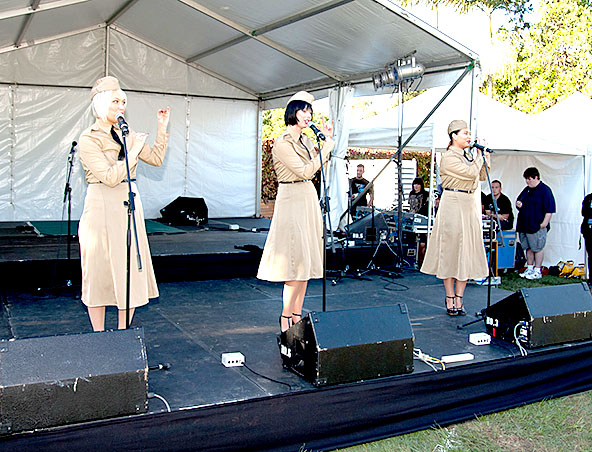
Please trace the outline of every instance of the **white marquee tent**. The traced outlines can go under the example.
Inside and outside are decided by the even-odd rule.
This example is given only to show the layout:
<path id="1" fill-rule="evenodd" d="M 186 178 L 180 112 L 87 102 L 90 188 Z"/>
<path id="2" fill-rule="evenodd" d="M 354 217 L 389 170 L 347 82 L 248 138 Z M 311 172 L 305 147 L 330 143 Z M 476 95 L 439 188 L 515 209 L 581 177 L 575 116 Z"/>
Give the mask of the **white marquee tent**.
<path id="1" fill-rule="evenodd" d="M 557 204 L 557 213 L 553 216 L 548 242 L 545 251 L 545 265 L 556 265 L 559 260 L 572 259 L 578 263 L 584 263 L 584 252 L 579 247 L 580 208 L 583 197 L 590 191 L 590 179 L 585 169 L 590 166 L 590 154 L 592 150 L 592 135 L 583 123 L 578 125 L 592 114 L 592 100 L 578 94 L 539 115 L 527 115 L 493 100 L 479 93 L 474 103 L 478 105 L 477 114 L 473 114 L 473 131 L 478 131 L 478 136 L 487 139 L 487 146 L 495 150 L 492 156 L 491 180 L 502 180 L 502 191 L 514 202 L 525 185 L 521 174 L 527 167 L 534 166 L 540 170 L 542 180 L 552 188 Z M 446 128 L 452 118 L 471 118 L 470 98 L 463 94 L 461 82 L 459 93 L 453 91 L 410 143 L 409 149 L 443 151 L 448 143 Z M 387 147 L 397 142 L 397 111 L 395 109 L 378 117 L 352 125 L 349 142 L 350 146 Z M 431 89 L 403 104 L 404 136 L 408 136 L 445 93 L 446 89 L 441 87 Z M 567 141 L 562 130 L 573 134 Z M 488 194 L 489 188 L 483 183 L 483 191 Z"/>
<path id="2" fill-rule="evenodd" d="M 225 0 L 9 0 L 0 2 L 0 221 L 63 219 L 63 198 L 67 157 L 71 144 L 92 121 L 88 91 L 96 79 L 107 74 L 117 76 L 128 96 L 127 120 L 135 130 L 155 133 L 157 108 L 171 105 L 170 146 L 162 168 L 139 165 L 138 178 L 147 219 L 158 217 L 160 209 L 178 196 L 204 197 L 212 217 L 255 215 L 259 212 L 261 145 L 261 110 L 285 105 L 289 94 L 304 88 L 323 98 L 328 93 L 338 136 L 337 157 L 329 163 L 330 189 L 338 191 L 331 202 L 344 202 L 344 160 L 347 138 L 347 118 L 342 114 L 353 93 L 371 90 L 371 74 L 412 53 L 427 68 L 421 87 L 450 84 L 476 63 L 477 55 L 387 0 Z M 80 216 L 85 189 L 80 166 L 76 164 L 72 182 L 74 219 Z"/>

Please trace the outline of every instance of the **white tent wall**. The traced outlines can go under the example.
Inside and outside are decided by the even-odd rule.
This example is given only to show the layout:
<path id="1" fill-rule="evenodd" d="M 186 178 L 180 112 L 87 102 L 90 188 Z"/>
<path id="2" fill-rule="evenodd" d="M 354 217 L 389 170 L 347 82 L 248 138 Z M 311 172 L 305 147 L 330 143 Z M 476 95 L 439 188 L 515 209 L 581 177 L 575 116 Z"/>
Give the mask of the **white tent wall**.
<path id="1" fill-rule="evenodd" d="M 170 137 L 168 152 L 161 169 L 140 163 L 137 172 L 146 218 L 158 218 L 160 209 L 178 196 L 204 197 L 211 217 L 256 215 L 258 205 L 257 160 L 260 154 L 257 135 L 258 105 L 256 97 L 225 83 L 121 33 L 109 30 L 109 72 L 119 78 L 128 95 L 127 120 L 135 131 L 150 132 L 148 143 L 152 143 L 156 135 L 156 110 L 171 105 Z M 89 88 L 74 88 L 58 86 L 90 85 L 104 73 L 106 28 L 102 28 L 0 55 L 0 81 L 19 80 L 19 84 L 0 85 L 0 162 L 5 163 L 0 170 L 0 221 L 53 220 L 65 218 L 63 199 L 68 154 L 72 141 L 77 141 L 80 133 L 94 121 L 90 108 Z M 76 158 L 72 178 L 72 217 L 77 220 L 81 214 L 86 187 L 80 162 Z M 171 91 L 201 96 L 171 95 Z M 172 89 L 165 94 L 159 94 L 170 84 Z M 63 59 L 64 54 L 71 55 L 72 59 Z M 233 100 L 234 97 L 250 100 Z"/>
<path id="2" fill-rule="evenodd" d="M 519 194 L 526 185 L 522 176 L 524 170 L 529 167 L 537 167 L 541 175 L 541 180 L 552 189 L 556 202 L 557 212 L 551 218 L 551 228 L 548 236 L 543 265 L 548 266 L 555 265 L 561 260 L 571 259 L 578 263 L 584 263 L 584 250 L 579 248 L 579 242 L 581 218 L 580 212 L 584 191 L 583 177 L 584 171 L 584 160 L 583 156 L 539 154 L 523 152 L 521 153 L 492 155 L 492 165 L 491 176 L 492 180 L 499 179 L 502 183 L 502 192 L 512 200 L 515 217 L 518 213 L 514 204 Z M 489 190 L 482 184 L 483 191 L 488 194 Z"/>
<path id="3" fill-rule="evenodd" d="M 0 85 L 0 218 L 8 216 L 12 214 L 12 205 L 11 186 L 12 180 L 11 176 L 12 170 L 12 158 L 10 116 L 11 110 L 10 106 L 12 99 L 11 93 L 13 87 L 3 86 Z"/>
<path id="4" fill-rule="evenodd" d="M 80 89 L 28 87 L 24 87 L 13 87 L 13 117 L 9 124 L 13 131 L 12 144 L 12 161 L 13 170 L 8 179 L 12 191 L 10 195 L 12 199 L 11 208 L 4 211 L 1 220 L 5 221 L 22 220 L 61 219 L 68 155 L 74 140 L 78 140 L 78 135 L 90 122 L 90 112 L 88 98 L 88 91 Z M 78 218 L 81 208 L 77 199 L 84 186 L 81 166 L 77 164 L 74 168 L 71 183 L 74 202 L 73 217 Z"/>
<path id="5" fill-rule="evenodd" d="M 256 192 L 257 180 L 260 176 L 256 171 L 259 156 L 257 138 L 258 104 L 241 101 L 193 98 L 191 104 L 189 145 L 187 175 L 187 195 L 204 197 L 211 217 L 237 217 L 253 215 L 259 202 Z"/>

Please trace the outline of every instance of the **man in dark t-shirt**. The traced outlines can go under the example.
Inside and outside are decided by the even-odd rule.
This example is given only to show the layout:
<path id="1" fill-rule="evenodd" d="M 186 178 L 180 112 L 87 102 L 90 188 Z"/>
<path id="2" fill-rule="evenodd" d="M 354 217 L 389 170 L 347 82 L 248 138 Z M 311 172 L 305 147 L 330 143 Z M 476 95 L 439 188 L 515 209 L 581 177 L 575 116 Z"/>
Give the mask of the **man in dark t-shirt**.
<path id="1" fill-rule="evenodd" d="M 516 203 L 518 210 L 516 225 L 516 230 L 519 234 L 519 239 L 523 249 L 526 249 L 527 265 L 527 270 L 519 276 L 529 279 L 541 279 L 541 268 L 544 256 L 544 247 L 546 243 L 547 232 L 550 228 L 550 222 L 552 215 L 556 210 L 555 200 L 551 189 L 541 181 L 538 169 L 531 166 L 524 171 L 523 176 L 527 185 L 518 196 Z"/>
<path id="2" fill-rule="evenodd" d="M 501 192 L 501 183 L 498 179 L 491 182 L 492 193 L 485 196 L 484 202 L 485 214 L 495 219 L 493 201 L 493 197 L 496 200 L 497 210 L 502 230 L 508 230 L 513 229 L 514 217 L 511 200 Z"/>
<path id="3" fill-rule="evenodd" d="M 357 165 L 356 177 L 350 179 L 351 202 L 352 202 L 351 214 L 355 217 L 356 208 L 362 206 L 373 205 L 373 186 L 369 189 L 365 196 L 358 199 L 358 195 L 364 190 L 369 183 L 369 181 L 363 177 L 364 169 L 364 165 L 362 164 Z"/>

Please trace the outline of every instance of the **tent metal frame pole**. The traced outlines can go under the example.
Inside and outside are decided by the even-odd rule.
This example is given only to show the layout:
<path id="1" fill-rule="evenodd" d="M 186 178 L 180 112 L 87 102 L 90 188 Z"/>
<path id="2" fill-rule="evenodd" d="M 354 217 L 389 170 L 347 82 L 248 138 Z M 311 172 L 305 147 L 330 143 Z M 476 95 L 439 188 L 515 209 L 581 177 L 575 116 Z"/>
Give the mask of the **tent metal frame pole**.
<path id="1" fill-rule="evenodd" d="M 256 156 L 256 163 L 255 186 L 255 216 L 260 218 L 261 212 L 262 174 L 262 126 L 263 104 L 262 100 L 258 101 L 257 127 L 256 150 L 255 148 Z"/>
<path id="2" fill-rule="evenodd" d="M 451 93 L 461 82 L 464 78 L 475 66 L 475 60 L 467 66 L 463 72 L 443 96 L 421 122 L 414 130 L 396 152 L 364 189 L 363 191 L 359 193 L 356 199 L 366 196 L 366 194 L 374 184 L 376 179 L 380 176 L 390 163 L 396 159 L 398 159 L 403 150 L 430 118 Z"/>

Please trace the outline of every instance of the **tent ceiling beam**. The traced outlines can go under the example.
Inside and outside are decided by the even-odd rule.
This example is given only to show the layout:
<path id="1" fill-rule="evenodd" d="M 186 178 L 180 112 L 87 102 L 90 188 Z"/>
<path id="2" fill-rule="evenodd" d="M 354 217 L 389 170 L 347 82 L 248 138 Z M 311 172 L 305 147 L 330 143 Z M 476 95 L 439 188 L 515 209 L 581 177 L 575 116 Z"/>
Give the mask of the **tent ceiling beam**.
<path id="1" fill-rule="evenodd" d="M 257 93 L 242 85 L 233 80 L 227 78 L 195 63 L 189 63 L 182 57 L 154 44 L 134 34 L 115 25 L 111 25 L 109 28 L 118 32 L 147 46 L 172 58 L 182 63 L 187 64 L 200 71 L 221 81 L 237 88 L 252 96 L 257 97 Z"/>
<path id="2" fill-rule="evenodd" d="M 10 18 L 27 15 L 32 15 L 37 12 L 44 11 L 85 2 L 90 0 L 57 0 L 57 1 L 41 4 L 36 1 L 32 4 L 38 3 L 37 8 L 34 9 L 33 6 L 6 11 L 0 13 L 0 20 Z"/>
<path id="3" fill-rule="evenodd" d="M 2 48 L 0 48 L 0 54 L 7 53 L 15 50 L 33 46 L 73 36 L 91 31 L 105 27 L 105 24 L 100 24 L 98 25 L 94 25 L 81 29 L 52 36 L 41 39 L 36 40 L 26 41 L 18 46 L 13 45 Z"/>
<path id="4" fill-rule="evenodd" d="M 251 31 L 246 27 L 235 22 L 205 7 L 194 0 L 178 0 L 183 4 L 198 11 L 207 16 L 237 31 L 250 38 L 254 39 L 283 54 L 335 80 L 340 80 L 341 76 L 337 73 L 281 45 L 270 39 L 263 36 L 253 36 Z M 195 60 L 195 55 L 190 59 Z"/>
<path id="5" fill-rule="evenodd" d="M 333 0 L 328 2 L 291 16 L 282 19 L 257 29 L 251 30 L 251 36 L 258 36 L 291 24 L 303 20 L 344 5 L 356 0 Z"/>
<path id="6" fill-rule="evenodd" d="M 240 37 L 233 39 L 204 51 L 187 59 L 188 62 L 192 62 L 210 55 L 250 39 L 254 36 L 258 36 L 282 27 L 316 15 L 354 1 L 355 0 L 334 0 L 327 3 L 297 14 L 285 18 L 262 27 L 258 29 L 254 29 Z"/>
<path id="7" fill-rule="evenodd" d="M 31 23 L 31 21 L 35 11 L 37 10 L 39 6 L 40 0 L 33 0 L 33 1 L 30 7 L 33 12 L 27 15 L 25 21 L 22 26 L 16 39 L 14 45 L 14 46 L 18 48 L 23 39 Z"/>
<path id="8" fill-rule="evenodd" d="M 137 0 L 130 0 L 121 8 L 110 18 L 106 21 L 106 25 L 111 25 L 122 16 L 133 6 L 139 1 Z"/>

